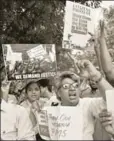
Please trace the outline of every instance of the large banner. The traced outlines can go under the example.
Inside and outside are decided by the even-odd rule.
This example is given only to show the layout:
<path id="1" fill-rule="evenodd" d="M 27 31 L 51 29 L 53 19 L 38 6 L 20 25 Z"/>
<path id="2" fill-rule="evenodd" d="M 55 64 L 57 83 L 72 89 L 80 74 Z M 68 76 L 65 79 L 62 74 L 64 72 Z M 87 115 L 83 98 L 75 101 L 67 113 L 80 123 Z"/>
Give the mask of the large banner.
<path id="1" fill-rule="evenodd" d="M 56 67 L 57 69 L 56 58 L 55 45 L 51 44 L 4 44 L 2 45 L 3 49 L 3 52 L 6 69 L 8 78 L 8 80 L 17 80 L 30 79 L 45 78 L 52 77 L 56 75 Z"/>
<path id="2" fill-rule="evenodd" d="M 92 8 L 82 5 L 78 3 L 67 1 L 66 2 L 65 16 L 64 23 L 64 27 L 63 44 L 63 48 L 69 49 L 76 48 L 76 46 L 80 47 L 84 47 L 86 46 L 88 42 L 87 42 L 90 37 L 91 36 L 87 33 L 89 32 L 94 33 L 94 19 L 95 15 L 94 12 L 95 12 Z"/>
<path id="3" fill-rule="evenodd" d="M 83 116 L 81 106 L 80 108 L 78 107 L 68 107 L 60 106 L 62 107 L 57 106 L 59 107 L 47 107 L 47 114 L 45 111 L 45 117 L 49 118 L 48 119 L 48 131 L 46 135 L 45 133 L 45 136 L 41 134 L 41 132 L 40 131 L 40 135 L 43 139 L 54 140 L 82 140 L 83 138 Z M 50 137 L 50 138 L 51 139 L 47 138 L 47 135 L 51 136 Z M 41 124 L 41 120 L 40 119 L 39 124 Z M 47 131 L 47 127 L 44 129 Z M 42 111 L 41 114 L 42 116 Z M 39 114 L 40 116 L 40 113 Z"/>

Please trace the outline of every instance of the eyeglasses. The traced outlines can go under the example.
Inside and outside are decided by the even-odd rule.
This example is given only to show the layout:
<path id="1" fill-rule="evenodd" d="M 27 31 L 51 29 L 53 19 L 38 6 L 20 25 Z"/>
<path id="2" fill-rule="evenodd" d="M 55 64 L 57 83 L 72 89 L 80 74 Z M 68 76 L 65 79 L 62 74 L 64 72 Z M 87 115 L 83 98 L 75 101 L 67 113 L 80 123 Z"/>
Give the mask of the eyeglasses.
<path id="1" fill-rule="evenodd" d="M 72 85 L 72 88 L 76 88 L 74 89 L 79 88 L 79 84 L 77 83 L 72 83 L 74 84 L 65 83 L 67 84 L 63 84 L 61 87 L 65 89 L 70 89 Z"/>

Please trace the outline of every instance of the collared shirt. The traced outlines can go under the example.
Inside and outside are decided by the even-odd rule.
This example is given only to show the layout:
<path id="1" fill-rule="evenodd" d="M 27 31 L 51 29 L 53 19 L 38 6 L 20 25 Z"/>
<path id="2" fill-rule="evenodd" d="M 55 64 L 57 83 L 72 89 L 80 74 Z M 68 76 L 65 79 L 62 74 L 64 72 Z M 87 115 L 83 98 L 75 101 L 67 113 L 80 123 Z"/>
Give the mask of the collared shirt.
<path id="1" fill-rule="evenodd" d="M 94 126 L 95 122 L 95 118 L 99 118 L 99 112 L 100 114 L 101 110 L 106 109 L 106 105 L 105 101 L 101 98 L 83 98 L 85 99 L 80 99 L 78 104 L 77 106 L 81 109 L 82 113 L 81 111 L 83 119 L 83 140 L 93 140 Z M 47 110 L 47 114 L 48 112 L 48 107 L 46 107 L 45 110 Z M 59 103 L 58 109 L 61 105 Z M 72 136 L 71 139 L 72 141 Z M 74 132 L 74 129 L 73 130 Z"/>
<path id="2" fill-rule="evenodd" d="M 28 113 L 30 113 L 30 108 L 31 110 L 32 105 L 28 100 L 27 98 L 26 100 L 21 103 L 20 105 L 27 109 Z"/>
<path id="3" fill-rule="evenodd" d="M 33 131 L 32 124 L 29 118 L 29 116 L 25 108 L 22 107 L 18 105 L 14 104 L 7 103 L 3 100 L 2 99 L 1 106 L 1 138 L 4 140 L 35 140 L 35 133 Z"/>
<path id="4" fill-rule="evenodd" d="M 31 120 L 33 127 L 34 132 L 35 130 L 35 134 L 37 134 L 39 132 L 38 129 L 38 124 L 36 114 L 37 113 L 33 112 L 32 108 L 32 104 L 30 103 L 28 99 L 27 99 L 20 104 L 20 105 L 27 109 L 27 111 Z M 32 110 L 32 111 L 31 112 L 31 110 Z"/>

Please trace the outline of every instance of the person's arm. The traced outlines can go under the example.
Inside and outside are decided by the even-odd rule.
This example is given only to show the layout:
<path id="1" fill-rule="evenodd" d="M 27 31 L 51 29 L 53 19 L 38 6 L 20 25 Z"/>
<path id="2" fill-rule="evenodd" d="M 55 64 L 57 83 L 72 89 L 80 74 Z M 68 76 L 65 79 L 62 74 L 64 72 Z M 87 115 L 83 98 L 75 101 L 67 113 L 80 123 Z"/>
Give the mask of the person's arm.
<path id="1" fill-rule="evenodd" d="M 110 90 L 114 88 L 108 83 L 109 82 L 104 79 L 106 78 L 103 78 L 100 72 L 96 70 L 96 69 L 91 62 L 87 60 L 84 60 L 80 62 L 79 61 L 78 66 L 80 70 L 80 76 L 85 77 L 91 79 L 97 83 L 99 89 L 101 94 L 102 94 L 103 99 L 106 100 L 105 92 L 106 90 Z"/>
<path id="2" fill-rule="evenodd" d="M 31 121 L 29 117 L 29 115 L 25 108 L 23 107 L 18 107 L 18 111 L 16 112 L 18 112 L 17 119 L 17 136 L 18 140 L 36 140 L 35 135 L 35 131 L 34 133 L 33 127 Z"/>
<path id="3" fill-rule="evenodd" d="M 107 82 L 105 78 L 102 78 L 98 83 L 98 87 L 100 91 L 100 92 L 102 95 L 104 100 L 106 101 L 106 97 L 105 92 L 106 90 L 110 90 L 114 89 L 108 82 L 108 80 Z"/>
<path id="4" fill-rule="evenodd" d="M 101 33 L 101 37 L 99 38 L 100 44 L 100 54 L 102 67 L 104 72 L 106 76 L 109 80 L 114 80 L 114 68 L 112 62 L 111 57 L 108 50 L 105 39 L 104 34 L 104 22 L 99 23 L 101 24 L 100 27 Z"/>

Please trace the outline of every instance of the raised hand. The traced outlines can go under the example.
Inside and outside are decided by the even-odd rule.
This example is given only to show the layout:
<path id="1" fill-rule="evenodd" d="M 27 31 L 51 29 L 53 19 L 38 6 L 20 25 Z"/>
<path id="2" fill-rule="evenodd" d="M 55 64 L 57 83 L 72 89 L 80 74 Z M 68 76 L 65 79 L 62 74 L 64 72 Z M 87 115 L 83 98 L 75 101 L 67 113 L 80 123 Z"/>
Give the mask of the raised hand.
<path id="1" fill-rule="evenodd" d="M 80 60 L 82 61 L 78 61 L 77 64 L 78 67 L 80 71 L 80 76 L 84 77 L 85 78 L 90 78 L 91 79 L 96 78 L 96 79 L 100 77 L 101 76 L 100 72 L 96 70 L 96 69 L 93 65 L 89 60 Z"/>

